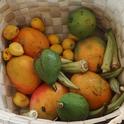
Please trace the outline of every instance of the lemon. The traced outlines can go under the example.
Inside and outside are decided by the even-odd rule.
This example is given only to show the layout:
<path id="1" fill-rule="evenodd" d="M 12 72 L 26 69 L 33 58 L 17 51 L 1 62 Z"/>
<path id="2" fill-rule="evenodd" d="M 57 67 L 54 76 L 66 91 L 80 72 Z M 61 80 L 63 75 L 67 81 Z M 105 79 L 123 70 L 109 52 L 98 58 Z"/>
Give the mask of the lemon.
<path id="1" fill-rule="evenodd" d="M 60 42 L 58 35 L 54 34 L 50 34 L 49 36 L 48 34 L 48 39 L 51 45 L 52 43 L 52 45 L 55 44 L 59 44 Z"/>
<path id="2" fill-rule="evenodd" d="M 11 59 L 12 57 L 12 55 L 10 53 L 8 48 L 7 48 L 3 50 L 3 52 L 2 56 L 5 62 L 6 61 L 7 61 Z"/>
<path id="3" fill-rule="evenodd" d="M 63 50 L 62 46 L 58 44 L 55 44 L 53 45 L 49 48 L 59 54 L 61 54 Z"/>
<path id="4" fill-rule="evenodd" d="M 17 42 L 14 42 L 10 44 L 8 50 L 9 48 L 9 52 L 14 56 L 20 56 L 24 54 L 24 50 L 21 44 Z"/>
<path id="5" fill-rule="evenodd" d="M 73 60 L 74 56 L 74 53 L 71 51 L 73 50 L 67 49 L 63 51 L 63 58 L 70 60 Z"/>
<path id="6" fill-rule="evenodd" d="M 10 40 L 14 39 L 17 35 L 19 32 L 19 28 L 17 26 L 13 25 L 7 25 L 3 30 L 3 35 L 5 39 Z"/>
<path id="7" fill-rule="evenodd" d="M 13 101 L 16 106 L 23 108 L 27 107 L 29 104 L 29 98 L 25 95 L 19 92 L 16 92 L 16 93 L 13 98 Z"/>
<path id="8" fill-rule="evenodd" d="M 31 22 L 31 26 L 36 29 L 40 30 L 42 32 L 46 31 L 45 30 L 45 26 L 43 20 L 39 18 L 33 18 Z"/>
<path id="9" fill-rule="evenodd" d="M 63 48 L 66 49 L 73 49 L 75 47 L 75 43 L 74 40 L 73 40 L 69 38 L 65 39 L 64 40 L 62 43 Z"/>

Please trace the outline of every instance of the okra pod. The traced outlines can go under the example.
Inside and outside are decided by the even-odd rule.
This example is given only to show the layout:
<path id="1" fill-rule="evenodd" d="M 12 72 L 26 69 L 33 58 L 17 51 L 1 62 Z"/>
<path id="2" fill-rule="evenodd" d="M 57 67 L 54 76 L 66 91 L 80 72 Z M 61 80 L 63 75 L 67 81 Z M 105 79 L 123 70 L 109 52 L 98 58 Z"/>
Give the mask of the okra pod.
<path id="1" fill-rule="evenodd" d="M 88 65 L 87 61 L 83 60 L 79 60 L 81 61 L 67 63 L 66 64 L 62 64 L 61 68 L 62 67 L 61 69 L 65 72 L 74 73 L 86 72 L 88 69 Z"/>
<path id="2" fill-rule="evenodd" d="M 106 113 L 108 113 L 106 114 L 110 113 L 119 108 L 124 101 L 124 93 L 121 94 L 121 95 L 115 102 L 108 105 Z"/>
<path id="3" fill-rule="evenodd" d="M 68 63 L 72 62 L 72 61 L 61 57 L 61 60 L 62 64 Z"/>
<path id="4" fill-rule="evenodd" d="M 120 86 L 119 82 L 116 78 L 112 78 L 108 81 L 110 81 L 110 86 L 113 91 L 118 94 L 122 93 L 120 91 Z"/>
<path id="5" fill-rule="evenodd" d="M 121 67 L 113 71 L 100 74 L 103 78 L 107 79 L 111 78 L 116 77 L 122 72 L 123 68 Z"/>
<path id="6" fill-rule="evenodd" d="M 58 78 L 58 79 L 60 82 L 61 83 L 65 86 L 71 89 L 80 89 L 70 81 L 63 73 L 64 72 L 60 72 Z"/>
<path id="7" fill-rule="evenodd" d="M 117 101 L 117 100 L 120 96 L 121 95 L 116 93 L 113 97 L 111 101 L 111 103 L 113 103 Z"/>
<path id="8" fill-rule="evenodd" d="M 89 118 L 99 117 L 103 115 L 104 114 L 106 110 L 106 106 L 105 105 L 100 108 L 96 110 L 90 111 L 89 116 Z"/>
<path id="9" fill-rule="evenodd" d="M 102 71 L 102 72 L 106 72 L 110 71 L 111 64 L 112 62 L 113 54 L 114 46 L 113 41 L 111 37 L 111 31 L 109 31 L 105 33 L 105 35 L 107 38 L 107 44 L 106 49 L 104 54 L 103 63 L 101 67 Z"/>
<path id="10" fill-rule="evenodd" d="M 113 42 L 114 49 L 113 52 L 112 64 L 112 68 L 119 68 L 120 66 L 120 64 L 118 54 L 118 49 L 116 40 L 114 35 L 111 29 L 110 31 L 110 35 Z"/>

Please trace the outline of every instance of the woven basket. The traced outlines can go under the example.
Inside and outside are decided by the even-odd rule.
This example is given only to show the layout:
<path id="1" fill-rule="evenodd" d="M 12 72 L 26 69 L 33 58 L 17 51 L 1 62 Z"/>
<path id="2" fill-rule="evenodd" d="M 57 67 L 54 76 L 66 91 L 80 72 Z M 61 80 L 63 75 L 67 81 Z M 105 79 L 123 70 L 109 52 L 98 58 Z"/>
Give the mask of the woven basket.
<path id="1" fill-rule="evenodd" d="M 46 32 L 47 34 L 52 33 L 56 33 L 62 38 L 64 38 L 68 32 L 68 29 L 66 24 L 67 20 L 68 14 L 71 10 L 78 8 L 82 6 L 86 6 L 91 9 L 96 13 L 99 24 L 107 28 L 112 27 L 114 32 L 115 32 L 118 46 L 121 64 L 122 68 L 124 65 L 124 42 L 123 44 L 124 38 L 124 0 L 118 0 L 120 1 L 114 0 L 0 0 L 0 37 L 4 26 L 8 24 L 25 25 L 29 25 L 29 23 L 33 17 L 41 17 L 44 19 L 46 26 Z M 102 124 L 102 122 L 112 118 L 116 117 L 115 119 L 110 122 L 110 124 L 115 124 L 121 122 L 124 117 L 123 118 L 123 113 L 124 109 L 123 105 L 119 109 L 112 113 L 108 115 L 98 118 L 83 121 L 75 122 L 58 122 L 41 119 L 35 119 L 22 116 L 18 115 L 18 109 L 13 105 L 12 100 L 12 96 L 15 91 L 15 90 L 10 83 L 7 77 L 2 58 L 0 58 L 1 65 L 0 66 L 0 124 L 47 124 L 51 123 L 58 124 L 91 124 L 100 122 L 100 124 Z M 0 43 L 0 51 L 4 50 L 5 44 L 5 43 L 1 36 L 0 38 L 1 42 Z M 119 79 L 123 85 L 124 83 L 124 73 L 123 71 L 119 77 Z"/>

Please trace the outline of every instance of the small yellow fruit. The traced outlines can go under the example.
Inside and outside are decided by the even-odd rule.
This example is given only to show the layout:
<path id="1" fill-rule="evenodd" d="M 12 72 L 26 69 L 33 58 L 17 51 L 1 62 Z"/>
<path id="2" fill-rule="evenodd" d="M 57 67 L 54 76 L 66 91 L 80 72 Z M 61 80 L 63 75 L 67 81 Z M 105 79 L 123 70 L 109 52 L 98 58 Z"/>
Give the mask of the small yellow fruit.
<path id="1" fill-rule="evenodd" d="M 74 40 L 74 41 L 78 41 L 78 38 L 75 36 L 71 34 L 68 34 L 68 38 Z"/>
<path id="2" fill-rule="evenodd" d="M 16 93 L 13 98 L 13 101 L 15 105 L 21 108 L 24 108 L 28 106 L 29 104 L 29 98 L 25 95 L 19 92 L 16 92 Z"/>
<path id="3" fill-rule="evenodd" d="M 73 50 L 67 49 L 65 50 L 64 50 L 63 54 L 63 58 L 70 60 L 73 60 L 74 56 L 73 52 L 71 51 Z"/>
<path id="4" fill-rule="evenodd" d="M 53 45 L 49 48 L 59 54 L 61 54 L 63 50 L 62 46 L 58 44 L 55 44 Z"/>
<path id="5" fill-rule="evenodd" d="M 12 56 L 9 51 L 7 47 L 6 49 L 3 50 L 3 54 L 2 55 L 4 60 L 7 61 L 11 59 L 12 57 Z"/>
<path id="6" fill-rule="evenodd" d="M 15 38 L 19 32 L 19 28 L 17 26 L 13 25 L 7 25 L 3 30 L 3 34 L 4 38 L 8 39 L 6 40 L 11 40 Z"/>
<path id="7" fill-rule="evenodd" d="M 62 42 L 62 45 L 65 50 L 66 49 L 73 49 L 75 47 L 75 43 L 74 40 L 73 40 L 69 38 L 68 38 L 66 39 Z"/>
<path id="8" fill-rule="evenodd" d="M 31 26 L 36 29 L 41 30 L 39 31 L 44 32 L 45 30 L 45 26 L 43 20 L 42 20 L 39 18 L 33 18 L 31 22 Z"/>
<path id="9" fill-rule="evenodd" d="M 16 56 L 20 56 L 24 54 L 24 50 L 21 44 L 17 42 L 14 42 L 10 44 L 8 50 L 9 48 L 9 52 L 13 55 Z"/>
<path id="10" fill-rule="evenodd" d="M 49 37 L 48 38 L 50 42 L 50 44 L 54 45 L 52 44 L 59 44 L 60 42 L 59 37 L 55 34 L 51 34 L 47 36 Z"/>

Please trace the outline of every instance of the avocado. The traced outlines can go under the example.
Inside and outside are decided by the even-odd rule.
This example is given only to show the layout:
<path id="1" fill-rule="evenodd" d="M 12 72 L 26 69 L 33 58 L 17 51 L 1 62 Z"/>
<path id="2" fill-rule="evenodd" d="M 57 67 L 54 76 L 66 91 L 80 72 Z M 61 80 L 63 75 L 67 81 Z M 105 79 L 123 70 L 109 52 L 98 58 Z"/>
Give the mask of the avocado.
<path id="1" fill-rule="evenodd" d="M 37 73 L 41 79 L 42 80 L 46 83 L 50 85 L 53 85 L 56 81 L 60 71 L 61 67 L 61 60 L 59 54 L 58 54 L 55 52 L 49 49 L 44 49 L 46 50 L 43 50 L 41 54 L 40 53 L 39 57 L 36 58 L 34 62 L 34 67 Z"/>
<path id="2" fill-rule="evenodd" d="M 87 118 L 89 113 L 89 105 L 85 98 L 82 96 L 78 94 L 74 93 L 69 93 L 65 94 L 65 95 L 61 97 L 60 101 L 58 103 L 57 111 L 58 115 L 62 121 L 76 121 L 83 120 Z"/>
<path id="3" fill-rule="evenodd" d="M 68 27 L 70 32 L 74 35 L 80 39 L 83 39 L 93 34 L 96 28 L 96 19 L 95 15 L 92 11 L 88 9 L 83 7 L 84 8 L 80 8 L 73 11 L 69 14 L 68 21 Z"/>

